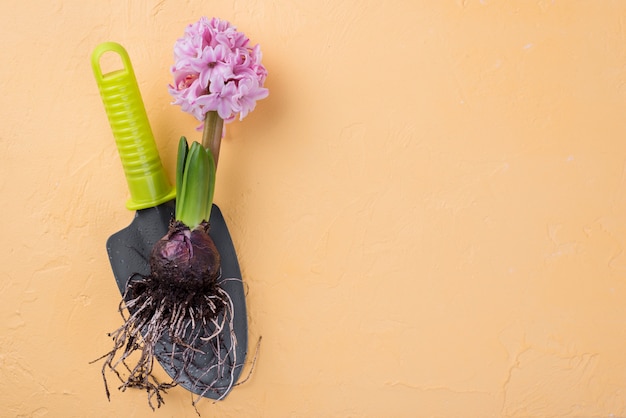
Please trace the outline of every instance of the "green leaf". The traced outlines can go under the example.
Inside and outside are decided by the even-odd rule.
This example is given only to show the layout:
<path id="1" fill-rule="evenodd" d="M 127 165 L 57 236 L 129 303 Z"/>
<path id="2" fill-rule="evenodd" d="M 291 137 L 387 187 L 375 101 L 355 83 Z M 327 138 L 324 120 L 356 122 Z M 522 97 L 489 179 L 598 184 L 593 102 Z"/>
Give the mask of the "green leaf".
<path id="1" fill-rule="evenodd" d="M 208 202 L 206 216 L 207 221 L 210 217 L 215 188 L 216 174 L 216 165 L 215 160 L 212 153 L 210 149 L 206 149 L 208 159 L 209 167 L 209 172 L 208 191 L 207 189 L 208 197 Z"/>
<path id="2" fill-rule="evenodd" d="M 215 181 L 216 165 L 213 155 L 209 149 L 205 149 L 199 142 L 193 142 L 189 145 L 184 135 L 179 142 L 177 159 L 176 182 L 177 193 L 176 218 L 192 229 L 203 221 L 209 221 L 215 188 Z"/>
<path id="3" fill-rule="evenodd" d="M 192 229 L 198 225 L 204 220 L 208 220 L 207 215 L 207 207 L 209 204 L 209 193 L 211 177 L 209 158 L 205 149 L 197 142 L 193 142 L 187 154 L 183 172 L 180 196 L 177 202 L 177 209 L 180 208 L 176 215 L 176 218 Z"/>
<path id="4" fill-rule="evenodd" d="M 176 176 L 176 189 L 178 194 L 182 189 L 182 183 L 183 179 L 184 169 L 189 148 L 186 137 L 181 136 L 178 147 L 177 161 Z"/>
<path id="5" fill-rule="evenodd" d="M 178 145 L 178 152 L 176 164 L 176 192 L 178 204 L 176 206 L 176 219 L 178 219 L 179 209 L 182 205 L 180 205 L 183 189 L 183 176 L 185 172 L 185 164 L 187 161 L 187 154 L 189 151 L 189 146 L 187 143 L 187 138 L 181 136 Z"/>

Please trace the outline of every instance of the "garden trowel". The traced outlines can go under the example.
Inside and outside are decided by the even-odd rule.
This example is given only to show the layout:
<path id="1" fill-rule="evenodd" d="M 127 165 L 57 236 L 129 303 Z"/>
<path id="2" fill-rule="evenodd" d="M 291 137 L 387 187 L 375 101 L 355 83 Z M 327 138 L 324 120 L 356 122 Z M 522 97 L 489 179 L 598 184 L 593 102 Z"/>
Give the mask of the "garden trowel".
<path id="1" fill-rule="evenodd" d="M 167 233 L 169 224 L 175 213 L 175 190 L 170 184 L 163 168 L 128 54 L 121 45 L 111 42 L 100 44 L 94 51 L 91 58 L 94 73 L 120 156 L 130 192 L 130 198 L 126 204 L 128 209 L 136 211 L 135 217 L 129 226 L 112 235 L 107 241 L 106 246 L 111 266 L 120 292 L 124 295 L 127 283 L 131 276 L 150 274 L 149 258 L 153 245 Z M 247 351 L 247 319 L 244 290 L 235 249 L 223 217 L 218 207 L 214 205 L 210 216 L 210 234 L 221 256 L 222 277 L 236 280 L 225 280 L 220 286 L 230 295 L 234 305 L 233 331 L 228 326 L 224 333 L 235 332 L 237 344 L 235 350 L 225 349 L 221 356 L 230 358 L 235 383 L 241 374 Z M 214 352 L 208 348 L 196 347 L 199 351 L 190 367 L 182 367 L 182 361 L 168 337 L 164 336 L 156 347 L 156 356 L 164 370 L 179 384 L 193 393 L 214 399 L 222 399 L 232 387 L 230 378 L 216 376 L 210 367 L 215 356 Z M 122 69 L 103 73 L 99 62 L 104 53 L 116 53 L 124 64 Z M 200 388 L 211 383 L 217 390 L 206 393 Z"/>

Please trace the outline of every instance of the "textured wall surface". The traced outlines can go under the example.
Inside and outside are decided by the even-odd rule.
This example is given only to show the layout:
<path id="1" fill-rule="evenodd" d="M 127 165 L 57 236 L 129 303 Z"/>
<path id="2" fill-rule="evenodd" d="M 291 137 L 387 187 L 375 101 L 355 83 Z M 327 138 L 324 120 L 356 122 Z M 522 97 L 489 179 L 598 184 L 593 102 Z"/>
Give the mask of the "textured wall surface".
<path id="1" fill-rule="evenodd" d="M 263 48 L 270 94 L 245 121 L 229 124 L 220 157 L 216 198 L 231 229 L 247 286 L 250 340 L 264 339 L 252 377 L 220 403 L 201 402 L 202 417 L 626 417 L 626 1 L 314 1 L 308 0 L 174 1 L 56 1 L 15 2 L 1 14 L 0 119 L 0 188 L 3 198 L 0 279 L 0 417 L 195 417 L 188 391 L 173 388 L 163 407 L 153 414 L 142 391 L 114 392 L 107 402 L 98 365 L 87 364 L 110 348 L 107 332 L 119 327 L 118 294 L 104 247 L 106 237 L 129 224 L 134 215 L 123 207 L 129 194 L 88 59 L 101 41 L 120 41 L 130 54 L 169 178 L 174 170 L 176 144 L 181 135 L 199 139 L 195 120 L 172 105 L 167 92 L 173 45 L 186 25 L 205 15 L 228 19 Z"/>

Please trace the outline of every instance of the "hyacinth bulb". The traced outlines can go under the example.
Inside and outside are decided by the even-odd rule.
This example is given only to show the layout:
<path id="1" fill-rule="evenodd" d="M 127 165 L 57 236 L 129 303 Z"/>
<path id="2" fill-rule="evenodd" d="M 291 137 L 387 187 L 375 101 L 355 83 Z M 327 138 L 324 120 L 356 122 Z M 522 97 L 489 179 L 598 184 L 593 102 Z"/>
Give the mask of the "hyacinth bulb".
<path id="1" fill-rule="evenodd" d="M 220 256 L 216 247 L 208 232 L 208 223 L 204 222 L 192 230 L 179 221 L 172 223 L 167 234 L 154 245 L 150 259 L 150 266 L 152 275 L 164 284 L 192 291 L 198 291 L 214 286 L 219 275 L 220 261 Z"/>

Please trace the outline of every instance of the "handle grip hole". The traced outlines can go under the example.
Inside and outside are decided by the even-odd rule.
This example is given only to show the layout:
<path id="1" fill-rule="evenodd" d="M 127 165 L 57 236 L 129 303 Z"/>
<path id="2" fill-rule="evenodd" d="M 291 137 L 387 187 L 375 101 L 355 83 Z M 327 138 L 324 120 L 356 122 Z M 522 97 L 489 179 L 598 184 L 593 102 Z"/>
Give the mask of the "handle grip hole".
<path id="1" fill-rule="evenodd" d="M 111 74 L 124 70 L 124 65 L 122 59 L 119 54 L 113 51 L 106 51 L 101 55 L 100 60 L 100 68 L 102 76 L 105 77 Z"/>

